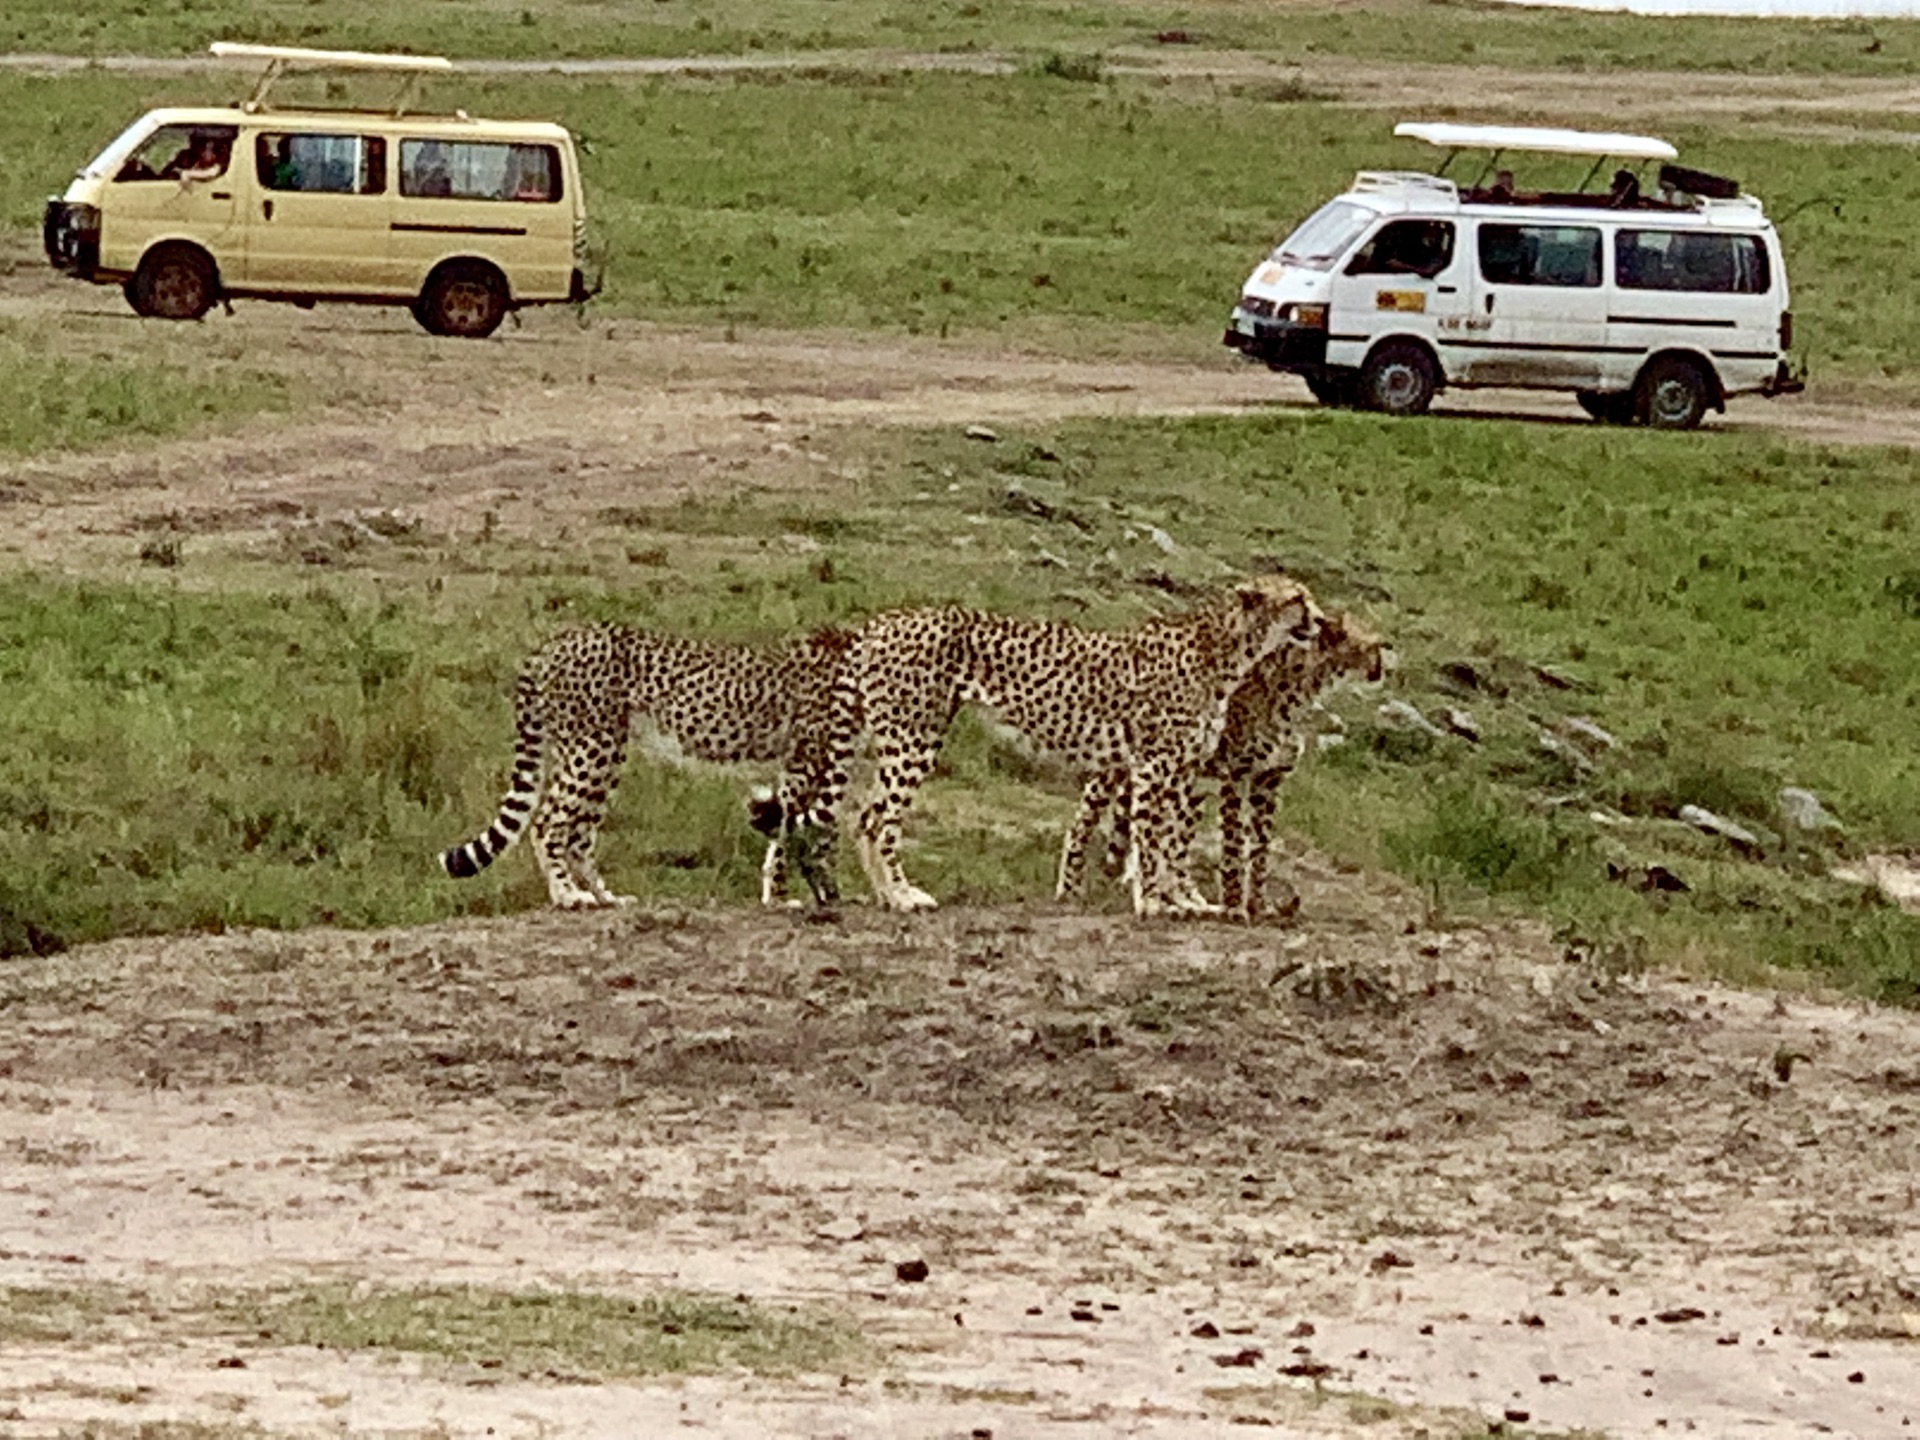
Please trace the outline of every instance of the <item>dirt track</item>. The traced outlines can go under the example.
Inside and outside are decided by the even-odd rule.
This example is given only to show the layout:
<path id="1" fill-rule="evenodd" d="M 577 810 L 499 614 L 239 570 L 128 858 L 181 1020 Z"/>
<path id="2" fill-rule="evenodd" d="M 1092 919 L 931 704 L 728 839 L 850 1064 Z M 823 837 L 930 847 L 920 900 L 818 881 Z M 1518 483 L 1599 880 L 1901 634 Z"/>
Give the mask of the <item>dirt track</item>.
<path id="1" fill-rule="evenodd" d="M 1139 926 L 1123 916 L 1034 909 L 898 920 L 856 910 L 838 927 L 748 912 L 548 916 L 378 934 L 253 934 L 117 943 L 10 968 L 0 1023 L 1 1272 L 9 1283 L 130 1290 L 110 1326 L 76 1344 L 11 1345 L 0 1357 L 0 1409 L 15 1435 L 57 1434 L 62 1417 L 246 1419 L 274 1429 L 631 1436 L 691 1423 L 717 1435 L 1214 1435 L 1265 1420 L 1292 1434 L 1467 1434 L 1508 1412 L 1612 1434 L 1899 1435 L 1915 1406 L 1920 1318 L 1913 1194 L 1920 1021 L 1614 974 L 1522 930 L 1434 929 L 1393 889 L 1294 856 L 1306 923 L 1293 931 Z M 463 1283 L 637 1292 L 664 1283 L 833 1302 L 894 1355 L 889 1372 L 840 1380 L 588 1386 L 283 1348 L 248 1334 L 155 1335 L 152 1306 L 205 1289 L 346 1276 L 391 1285 Z M 1380 1421 L 1317 1390 L 1383 1395 L 1410 1408 Z M 930 1277 L 902 1284 L 893 1267 L 918 1258 Z"/>
<path id="2" fill-rule="evenodd" d="M 242 935 L 125 942 L 9 966 L 0 985 L 0 1283 L 95 1288 L 125 1297 L 113 1323 L 70 1343 L 11 1343 L 0 1354 L 0 1434 L 38 1436 L 168 1417 L 304 1433 L 636 1436 L 692 1424 L 718 1435 L 1213 1435 L 1267 1421 L 1289 1434 L 1464 1435 L 1512 1410 L 1536 1428 L 1591 1427 L 1609 1434 L 1901 1435 L 1920 1414 L 1920 1232 L 1913 1217 L 1920 1019 L 1614 974 L 1523 929 L 1440 928 L 1394 887 L 1296 856 L 1303 920 L 1295 930 L 1140 927 L 1117 915 L 1034 909 L 899 921 L 855 909 L 838 928 L 747 912 L 525 918 L 384 934 Z M 706 334 L 542 315 L 486 347 L 427 342 L 399 317 L 250 308 L 206 327 L 239 353 L 341 381 L 340 406 L 230 435 L 0 467 L 16 564 L 124 566 L 130 537 L 159 525 L 241 547 L 375 508 L 402 510 L 451 533 L 486 509 L 523 534 L 630 501 L 752 485 L 844 485 L 813 441 L 839 424 L 998 424 L 1305 404 L 1293 383 L 1218 361 L 1067 359 L 927 341 Z M 851 1379 L 593 1385 L 283 1348 L 255 1336 L 155 1329 L 151 1301 L 325 1275 L 396 1285 L 464 1282 L 640 1292 L 664 1282 L 836 1303 L 893 1354 L 890 1371 Z M 1724 429 L 1767 427 L 1826 441 L 1920 442 L 1920 421 L 1814 397 L 1738 403 Z M 184 343 L 126 317 L 110 294 L 26 280 L 0 298 L 0 313 L 61 317 L 62 344 Z M 1570 402 L 1459 406 L 1581 424 Z M 1344 1390 L 1408 1407 L 1380 1420 Z M 919 1258 L 928 1281 L 896 1281 L 895 1263 Z"/>

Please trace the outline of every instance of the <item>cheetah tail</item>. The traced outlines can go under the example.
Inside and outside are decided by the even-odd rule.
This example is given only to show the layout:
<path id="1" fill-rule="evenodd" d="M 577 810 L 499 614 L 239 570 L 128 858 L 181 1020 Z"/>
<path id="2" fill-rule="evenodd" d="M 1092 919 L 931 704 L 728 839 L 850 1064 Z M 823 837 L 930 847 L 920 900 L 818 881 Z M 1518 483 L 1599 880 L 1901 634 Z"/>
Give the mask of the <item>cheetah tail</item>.
<path id="1" fill-rule="evenodd" d="M 539 683 L 531 663 L 521 674 L 516 684 L 517 753 L 509 788 L 493 821 L 480 835 L 465 844 L 448 849 L 438 857 L 448 875 L 459 880 L 476 875 L 522 838 L 543 791 L 544 726 L 539 701 Z"/>

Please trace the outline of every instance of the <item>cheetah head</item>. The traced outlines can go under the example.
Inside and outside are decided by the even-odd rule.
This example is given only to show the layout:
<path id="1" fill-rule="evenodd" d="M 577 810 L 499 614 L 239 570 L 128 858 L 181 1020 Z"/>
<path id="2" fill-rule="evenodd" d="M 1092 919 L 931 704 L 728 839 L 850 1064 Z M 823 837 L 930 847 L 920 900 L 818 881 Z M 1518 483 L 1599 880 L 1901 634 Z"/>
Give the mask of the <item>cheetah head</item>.
<path id="1" fill-rule="evenodd" d="M 1248 641 L 1255 661 L 1285 646 L 1314 646 L 1326 619 L 1305 585 L 1282 574 L 1260 575 L 1237 585 L 1233 590 L 1241 632 Z"/>
<path id="2" fill-rule="evenodd" d="M 1370 683 L 1381 680 L 1391 654 L 1389 643 L 1357 617 L 1346 611 L 1336 611 L 1326 616 L 1314 642 L 1315 659 L 1322 674 L 1328 679 L 1346 676 L 1358 677 Z"/>

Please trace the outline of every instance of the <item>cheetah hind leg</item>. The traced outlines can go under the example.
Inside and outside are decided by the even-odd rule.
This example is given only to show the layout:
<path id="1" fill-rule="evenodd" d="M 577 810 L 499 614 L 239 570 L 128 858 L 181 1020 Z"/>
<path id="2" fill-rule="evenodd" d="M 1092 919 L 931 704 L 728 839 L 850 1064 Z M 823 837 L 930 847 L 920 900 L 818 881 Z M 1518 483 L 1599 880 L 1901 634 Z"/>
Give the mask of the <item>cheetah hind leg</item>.
<path id="1" fill-rule="evenodd" d="M 617 746 L 606 749 L 575 750 L 566 757 L 534 826 L 535 848 L 548 884 L 550 902 L 558 909 L 607 908 L 635 904 L 637 898 L 612 892 L 598 871 L 593 858 L 594 845 L 624 759 L 624 748 Z"/>
<path id="2" fill-rule="evenodd" d="M 1084 894 L 1088 851 L 1097 834 L 1101 820 L 1118 797 L 1124 803 L 1115 809 L 1117 828 L 1121 823 L 1119 816 L 1124 809 L 1125 777 L 1123 773 L 1091 776 L 1084 784 L 1077 813 L 1065 836 L 1058 868 L 1055 899 L 1062 902 Z"/>

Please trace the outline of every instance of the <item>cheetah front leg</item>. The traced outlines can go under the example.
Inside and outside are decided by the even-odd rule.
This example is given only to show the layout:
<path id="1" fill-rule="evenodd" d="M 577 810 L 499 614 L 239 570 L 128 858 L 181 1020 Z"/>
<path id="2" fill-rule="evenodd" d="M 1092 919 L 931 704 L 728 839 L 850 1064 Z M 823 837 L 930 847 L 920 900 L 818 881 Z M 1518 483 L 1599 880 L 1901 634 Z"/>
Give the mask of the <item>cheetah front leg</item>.
<path id="1" fill-rule="evenodd" d="M 1292 771 L 1293 766 L 1287 765 L 1262 771 L 1253 776 L 1249 784 L 1248 803 L 1249 817 L 1246 864 L 1245 915 L 1249 921 L 1259 920 L 1266 909 L 1265 894 L 1280 786 Z"/>
<path id="2" fill-rule="evenodd" d="M 1191 918 L 1219 913 L 1219 908 L 1194 894 L 1186 872 L 1185 846 L 1190 842 L 1192 830 L 1192 777 L 1185 768 L 1169 760 L 1158 760 L 1137 768 L 1130 782 L 1133 802 L 1130 830 L 1136 864 L 1132 884 L 1135 913 L 1140 917 Z"/>
<path id="3" fill-rule="evenodd" d="M 1220 815 L 1222 842 L 1221 905 L 1227 914 L 1243 920 L 1250 918 L 1250 898 L 1254 881 L 1250 874 L 1250 841 L 1244 821 L 1245 777 L 1237 774 L 1222 774 L 1220 781 Z"/>
<path id="4" fill-rule="evenodd" d="M 903 743 L 883 747 L 877 759 L 873 797 L 862 811 L 857 831 L 859 856 L 877 900 L 886 908 L 909 913 L 937 909 L 937 900 L 906 877 L 898 855 L 901 823 L 911 800 L 932 769 L 938 748 L 938 738 L 929 743 Z"/>

